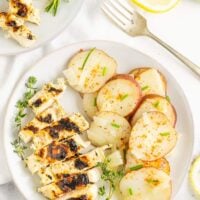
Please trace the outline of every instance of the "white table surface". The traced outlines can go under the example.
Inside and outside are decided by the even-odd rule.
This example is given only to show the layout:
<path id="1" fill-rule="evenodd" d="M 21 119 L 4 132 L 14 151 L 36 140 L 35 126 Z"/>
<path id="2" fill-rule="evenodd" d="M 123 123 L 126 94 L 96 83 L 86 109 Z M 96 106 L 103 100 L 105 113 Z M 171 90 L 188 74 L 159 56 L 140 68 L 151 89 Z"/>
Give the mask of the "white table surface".
<path id="1" fill-rule="evenodd" d="M 0 110 L 1 114 L 0 123 L 0 127 L 3 128 L 3 117 L 6 110 L 6 103 L 17 81 L 23 73 L 45 54 L 67 44 L 84 40 L 93 40 L 97 39 L 117 41 L 126 44 L 142 51 L 167 66 L 169 71 L 174 75 L 182 87 L 187 97 L 193 113 L 195 128 L 195 136 L 194 157 L 200 154 L 199 135 L 200 125 L 199 121 L 200 117 L 200 108 L 199 104 L 200 100 L 200 79 L 189 70 L 169 53 L 152 40 L 145 37 L 131 38 L 116 27 L 109 21 L 100 10 L 99 5 L 99 0 L 86 0 L 78 15 L 69 27 L 58 37 L 47 46 L 22 55 L 17 56 L 15 59 L 11 58 L 0 57 Z M 148 19 L 150 30 L 196 63 L 200 65 L 200 27 L 199 23 L 200 15 L 200 1 L 196 0 L 182 0 L 182 2 L 174 9 L 170 12 L 161 15 L 145 13 L 145 14 Z M 0 186 L 0 200 L 22 200 L 24 199 L 12 182 L 11 183 Z M 188 184 L 188 177 L 186 176 L 182 186 L 175 198 L 175 200 L 193 200 L 194 198 Z M 5 172 L 3 163 L 6 161 L 1 158 L 2 153 L 0 148 L 0 178 Z M 187 147 L 185 147 L 185 151 L 187 151 Z"/>

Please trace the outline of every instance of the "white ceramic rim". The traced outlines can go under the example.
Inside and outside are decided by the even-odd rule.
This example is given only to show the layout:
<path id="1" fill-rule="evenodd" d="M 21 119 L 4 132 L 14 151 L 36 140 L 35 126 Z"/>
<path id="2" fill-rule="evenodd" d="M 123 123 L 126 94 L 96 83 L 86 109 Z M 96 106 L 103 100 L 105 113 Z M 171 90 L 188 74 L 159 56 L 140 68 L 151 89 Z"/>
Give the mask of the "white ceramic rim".
<path id="1" fill-rule="evenodd" d="M 67 45 L 64 46 L 46 55 L 41 59 L 40 59 L 34 64 L 33 64 L 31 68 L 30 68 L 21 76 L 22 80 L 17 84 L 17 86 L 13 92 L 14 93 L 18 88 L 21 84 L 24 79 L 29 72 L 29 71 L 35 67 L 35 65 L 48 56 L 55 53 L 56 52 L 71 46 L 75 45 L 79 45 L 87 43 L 102 42 L 110 43 L 111 45 L 114 44 L 122 45 L 132 49 L 137 52 L 144 55 L 152 60 L 157 63 L 168 72 L 173 79 L 176 80 L 175 77 L 161 64 L 158 61 L 147 54 L 142 52 L 143 51 L 134 48 L 128 45 L 118 42 L 106 40 L 89 40 L 87 41 L 83 41 L 74 43 Z M 190 164 L 192 160 L 192 156 L 193 154 L 195 137 L 194 130 L 194 120 L 192 112 L 186 96 L 184 91 L 178 82 L 176 81 L 177 87 L 180 89 L 185 101 L 185 105 L 186 104 L 188 108 L 188 113 L 189 111 L 191 119 L 191 124 L 192 130 L 191 132 L 193 136 L 192 139 L 192 147 L 189 154 L 190 156 L 186 163 L 187 163 L 182 170 L 187 171 L 189 170 Z M 11 169 L 10 164 L 8 161 L 8 157 L 9 157 L 6 146 L 6 142 L 5 134 L 6 130 L 5 130 L 7 126 L 5 124 L 9 123 L 5 121 L 8 117 L 8 109 L 11 105 L 11 103 L 12 95 L 11 95 L 8 102 L 7 106 L 6 113 L 4 120 L 3 130 L 4 130 L 3 137 L 4 148 L 6 156 L 6 161 L 8 165 L 8 168 L 10 172 L 14 183 L 24 198 L 26 198 L 21 188 L 18 186 L 13 178 L 13 176 L 14 172 Z M 175 198 L 179 191 L 181 187 L 182 183 L 181 182 L 176 193 L 173 197 L 174 198 Z M 184 173 L 181 178 L 182 178 L 183 181 L 187 174 L 188 173 Z"/>
<path id="2" fill-rule="evenodd" d="M 61 27 L 60 31 L 54 34 L 53 35 L 52 37 L 45 41 L 41 42 L 41 43 L 36 45 L 36 46 L 28 48 L 23 48 L 25 49 L 17 53 L 11 53 L 3 54 L 5 53 L 0 53 L 0 56 L 12 56 L 21 55 L 21 54 L 30 52 L 38 48 L 43 47 L 48 44 L 48 43 L 52 41 L 61 35 L 62 32 L 72 23 L 73 19 L 77 16 L 79 12 L 78 12 L 81 8 L 83 4 L 84 0 L 81 0 L 79 6 L 78 4 L 75 11 L 69 18 L 69 19 L 68 23 L 64 24 L 62 28 Z"/>

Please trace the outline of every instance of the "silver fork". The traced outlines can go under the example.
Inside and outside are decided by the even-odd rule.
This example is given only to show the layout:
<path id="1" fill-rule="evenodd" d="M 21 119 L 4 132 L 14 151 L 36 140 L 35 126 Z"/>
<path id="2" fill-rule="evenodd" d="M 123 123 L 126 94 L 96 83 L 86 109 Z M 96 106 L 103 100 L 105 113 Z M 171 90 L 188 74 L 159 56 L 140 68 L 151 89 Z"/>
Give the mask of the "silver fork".
<path id="1" fill-rule="evenodd" d="M 155 40 L 156 41 L 170 52 L 176 57 L 180 60 L 195 73 L 200 76 L 200 67 L 199 67 L 187 58 L 174 49 L 166 43 L 153 34 L 148 30 L 147 23 L 146 19 L 132 8 L 127 1 L 123 0 L 104 0 L 104 1 L 101 8 L 110 19 L 124 31 L 131 36 L 147 36 Z"/>

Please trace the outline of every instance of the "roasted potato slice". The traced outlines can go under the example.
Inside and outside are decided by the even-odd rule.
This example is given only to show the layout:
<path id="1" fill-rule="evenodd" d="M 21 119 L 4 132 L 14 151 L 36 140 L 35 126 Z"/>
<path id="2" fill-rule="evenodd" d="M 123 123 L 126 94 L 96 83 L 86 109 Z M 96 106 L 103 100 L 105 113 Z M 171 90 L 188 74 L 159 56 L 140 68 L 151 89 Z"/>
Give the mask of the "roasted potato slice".
<path id="1" fill-rule="evenodd" d="M 166 116 L 163 113 L 159 112 L 147 112 L 149 113 L 144 113 L 141 118 L 137 120 L 132 129 L 130 138 L 129 143 L 129 148 L 132 154 L 138 159 L 145 161 L 153 161 L 161 158 L 167 154 L 175 147 L 177 139 L 177 133 Z"/>
<path id="2" fill-rule="evenodd" d="M 117 113 L 122 116 L 127 116 L 133 113 L 133 112 L 137 106 L 141 98 L 141 91 L 139 86 L 134 79 L 134 78 L 129 75 L 122 74 L 124 75 L 118 75 L 111 80 L 102 87 L 99 92 L 97 96 L 97 106 L 100 112 L 101 111 L 108 111 Z"/>
<path id="3" fill-rule="evenodd" d="M 135 122 L 141 117 L 143 113 L 153 111 L 158 111 L 164 113 L 168 118 L 173 126 L 175 126 L 176 122 L 176 113 L 175 109 L 171 103 L 164 97 L 157 95 L 146 95 L 143 99 L 141 103 L 138 107 L 131 120 L 131 124 L 134 125 Z"/>
<path id="4" fill-rule="evenodd" d="M 88 50 L 79 52 L 72 57 L 68 64 L 68 68 L 63 72 L 66 77 L 68 82 L 71 87 L 78 91 L 82 93 L 91 93 L 97 91 L 114 75 L 115 75 L 116 71 L 117 64 L 115 60 L 103 51 L 102 50 L 94 49 L 95 48 Z"/>
<path id="5" fill-rule="evenodd" d="M 147 167 L 136 171 L 132 171 L 126 174 L 122 179 L 120 183 L 120 190 L 125 200 L 162 200 L 170 200 L 172 191 L 171 185 L 171 181 L 170 176 L 169 176 L 164 172 L 155 168 L 151 167 Z"/>
<path id="6" fill-rule="evenodd" d="M 95 116 L 93 117 L 94 121 L 91 123 L 90 127 L 87 132 L 89 140 L 96 146 L 100 146 L 108 144 L 113 144 L 113 147 L 124 148 L 128 141 L 130 135 L 131 127 L 128 121 L 123 117 L 115 113 L 111 112 L 100 112 Z"/>

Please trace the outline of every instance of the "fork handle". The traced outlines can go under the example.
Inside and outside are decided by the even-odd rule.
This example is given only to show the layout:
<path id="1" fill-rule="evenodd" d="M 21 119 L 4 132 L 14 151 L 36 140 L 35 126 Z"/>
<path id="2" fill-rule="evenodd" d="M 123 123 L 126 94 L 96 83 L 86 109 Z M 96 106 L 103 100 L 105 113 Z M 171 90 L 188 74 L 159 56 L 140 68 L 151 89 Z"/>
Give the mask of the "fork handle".
<path id="1" fill-rule="evenodd" d="M 200 77 L 200 68 L 199 66 L 195 64 L 187 58 L 173 48 L 169 45 L 153 34 L 149 31 L 146 31 L 146 34 L 144 35 L 148 36 L 157 42 L 162 46 L 168 50 L 170 52 L 177 58 L 180 60 L 188 67 Z"/>

